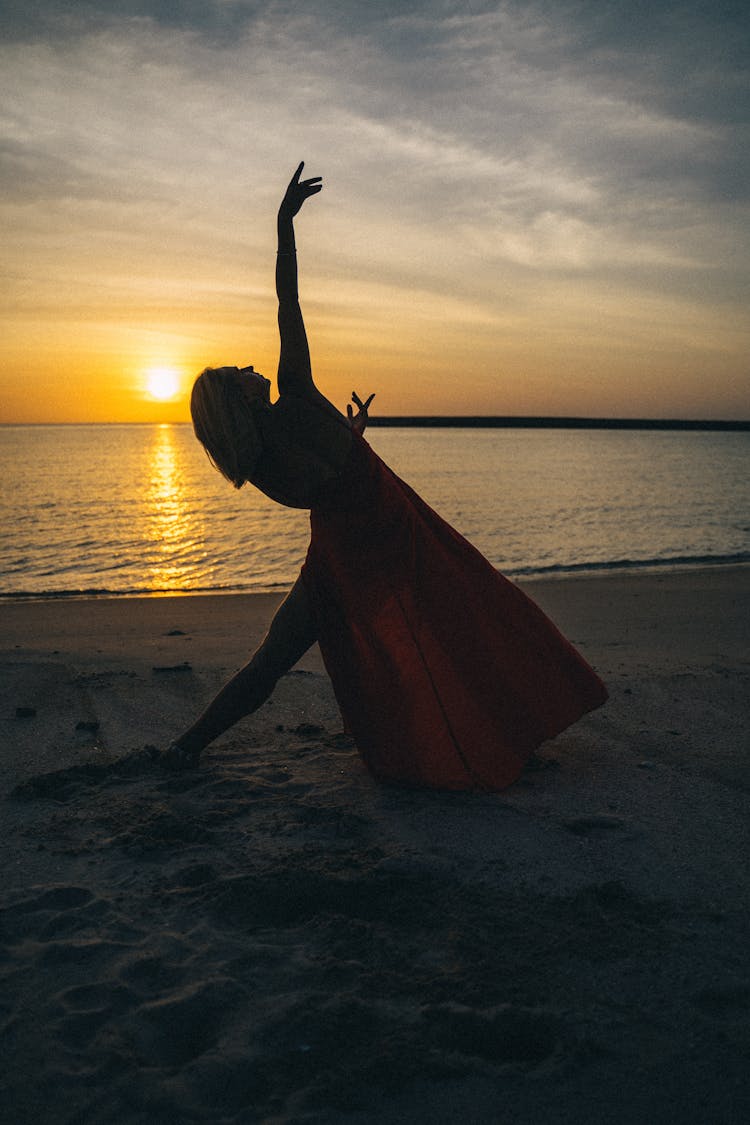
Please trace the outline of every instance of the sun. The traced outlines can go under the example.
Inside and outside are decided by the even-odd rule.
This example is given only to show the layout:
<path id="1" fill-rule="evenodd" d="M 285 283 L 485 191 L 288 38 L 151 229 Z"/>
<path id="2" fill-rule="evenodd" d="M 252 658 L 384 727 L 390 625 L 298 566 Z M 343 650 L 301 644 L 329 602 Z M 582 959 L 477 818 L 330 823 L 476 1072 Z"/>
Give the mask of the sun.
<path id="1" fill-rule="evenodd" d="M 174 368 L 166 367 L 151 367 L 146 372 L 146 388 L 151 397 L 160 401 L 168 401 L 174 399 L 180 391 L 180 381 L 179 374 Z"/>

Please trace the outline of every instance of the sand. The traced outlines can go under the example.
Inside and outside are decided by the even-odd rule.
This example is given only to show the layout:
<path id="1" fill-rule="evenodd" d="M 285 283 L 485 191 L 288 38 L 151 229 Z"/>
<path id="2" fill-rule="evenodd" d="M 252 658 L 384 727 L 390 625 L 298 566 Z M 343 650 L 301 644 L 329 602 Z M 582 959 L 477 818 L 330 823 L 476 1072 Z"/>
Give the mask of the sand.
<path id="1" fill-rule="evenodd" d="M 3 605 L 0 790 L 3 912 L 0 928 L 1 1120 L 20 1125 L 302 1122 L 422 1122 L 730 1125 L 750 1120 L 750 1010 L 748 836 L 750 669 L 750 567 L 524 584 L 607 680 L 611 702 L 544 747 L 521 781 L 500 795 L 419 792 L 381 786 L 368 776 L 344 733 L 318 653 L 313 649 L 260 712 L 218 740 L 196 773 L 168 775 L 141 748 L 166 744 L 254 647 L 279 600 L 271 595 L 14 603 Z"/>

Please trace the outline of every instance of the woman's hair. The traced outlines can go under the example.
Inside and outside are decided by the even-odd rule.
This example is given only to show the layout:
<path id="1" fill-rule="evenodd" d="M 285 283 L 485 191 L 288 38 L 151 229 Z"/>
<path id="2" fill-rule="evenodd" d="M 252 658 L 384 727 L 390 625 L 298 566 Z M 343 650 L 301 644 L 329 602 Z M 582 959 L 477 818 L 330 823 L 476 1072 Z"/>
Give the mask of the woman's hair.
<path id="1" fill-rule="evenodd" d="M 252 405 L 234 380 L 218 369 L 206 368 L 197 378 L 193 387 L 190 406 L 195 435 L 204 447 L 211 462 L 219 472 L 238 489 L 246 482 L 259 457 L 262 446 L 262 439 L 257 417 L 257 408 Z"/>

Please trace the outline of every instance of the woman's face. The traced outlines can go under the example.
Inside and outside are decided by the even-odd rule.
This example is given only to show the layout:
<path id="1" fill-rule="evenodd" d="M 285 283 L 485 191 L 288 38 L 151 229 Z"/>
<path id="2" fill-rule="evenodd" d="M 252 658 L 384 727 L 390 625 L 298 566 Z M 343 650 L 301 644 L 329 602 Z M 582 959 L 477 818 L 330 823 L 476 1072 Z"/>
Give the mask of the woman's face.
<path id="1" fill-rule="evenodd" d="M 224 375 L 234 381 L 248 401 L 255 402 L 261 400 L 266 402 L 270 401 L 271 382 L 257 371 L 251 365 L 242 369 L 235 367 L 227 367 L 220 369 Z"/>

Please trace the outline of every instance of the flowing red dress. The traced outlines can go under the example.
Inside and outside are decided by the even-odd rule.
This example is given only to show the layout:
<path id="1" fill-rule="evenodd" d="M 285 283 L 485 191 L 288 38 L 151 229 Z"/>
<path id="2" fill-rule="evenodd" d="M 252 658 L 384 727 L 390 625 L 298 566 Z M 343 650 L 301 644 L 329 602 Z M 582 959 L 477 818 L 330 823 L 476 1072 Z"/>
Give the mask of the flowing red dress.
<path id="1" fill-rule="evenodd" d="M 355 434 L 348 463 L 311 510 L 311 541 L 302 573 L 316 622 L 320 649 L 345 723 L 370 771 L 379 779 L 434 788 L 500 790 L 515 781 L 533 750 L 606 700 L 608 693 L 598 676 L 532 600 L 511 583 L 384 464 L 361 436 Z"/>

